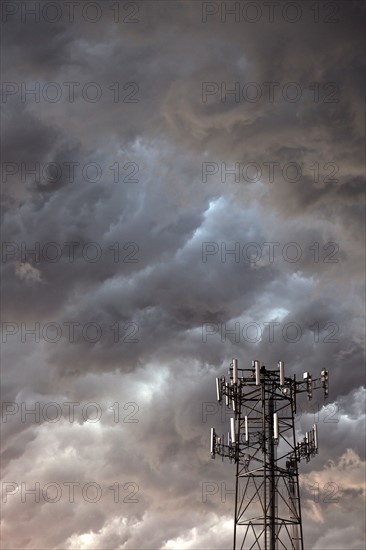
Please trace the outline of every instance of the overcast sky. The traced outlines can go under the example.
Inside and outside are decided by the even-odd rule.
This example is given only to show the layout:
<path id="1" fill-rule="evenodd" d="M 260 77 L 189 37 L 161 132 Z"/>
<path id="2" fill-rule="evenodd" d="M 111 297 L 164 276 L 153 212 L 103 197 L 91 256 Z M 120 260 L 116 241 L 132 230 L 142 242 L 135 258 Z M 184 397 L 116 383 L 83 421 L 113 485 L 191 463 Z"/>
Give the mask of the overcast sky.
<path id="1" fill-rule="evenodd" d="M 364 76 L 365 72 L 364 37 L 365 5 L 364 1 L 290 2 L 109 1 L 83 2 L 2 2 L 2 425 L 2 544 L 5 549 L 166 550 L 230 548 L 232 544 L 235 466 L 209 457 L 209 428 L 229 425 L 216 403 L 215 377 L 225 375 L 233 356 L 247 369 L 255 358 L 273 369 L 282 358 L 288 376 L 309 371 L 316 377 L 324 367 L 330 371 L 330 395 L 326 404 L 318 391 L 310 405 L 303 401 L 296 425 L 299 438 L 318 421 L 320 453 L 308 464 L 300 464 L 305 548 L 315 550 L 364 548 L 365 445 L 364 352 Z"/>

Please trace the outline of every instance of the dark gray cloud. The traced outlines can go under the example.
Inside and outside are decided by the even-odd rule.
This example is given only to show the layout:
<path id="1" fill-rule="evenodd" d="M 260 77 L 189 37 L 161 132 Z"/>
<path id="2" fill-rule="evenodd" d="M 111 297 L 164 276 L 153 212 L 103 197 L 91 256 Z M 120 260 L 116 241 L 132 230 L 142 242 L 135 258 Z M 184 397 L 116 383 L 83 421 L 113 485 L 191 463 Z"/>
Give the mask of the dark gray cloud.
<path id="1" fill-rule="evenodd" d="M 65 2 L 57 2 L 63 14 L 59 22 L 21 20 L 21 3 L 7 3 L 20 9 L 3 23 L 3 126 L 6 132 L 2 148 L 2 250 L 3 482 L 10 491 L 4 509 L 4 548 L 134 549 L 230 548 L 234 497 L 222 495 L 222 482 L 228 492 L 234 488 L 234 466 L 209 459 L 209 426 L 227 426 L 215 402 L 214 377 L 225 373 L 231 356 L 248 366 L 254 357 L 273 367 L 282 358 L 291 373 L 330 371 L 330 399 L 324 404 L 317 394 L 311 404 L 302 399 L 297 428 L 300 438 L 319 414 L 320 454 L 302 469 L 305 546 L 320 550 L 326 547 L 357 550 L 363 547 L 362 510 L 364 458 L 364 232 L 363 188 L 364 184 L 364 3 L 356 2 L 319 3 L 319 23 L 311 2 L 295 2 L 302 15 L 294 24 L 287 21 L 280 4 L 271 23 L 264 5 L 258 23 L 246 22 L 243 12 L 222 22 L 221 11 L 203 21 L 205 2 L 119 2 L 119 22 L 110 2 L 99 3 L 102 18 L 93 24 L 78 5 L 73 22 L 68 21 Z M 51 482 L 63 489 L 59 501 L 48 503 L 42 491 Z M 101 499 L 92 503 L 93 489 L 83 497 L 82 488 L 91 481 L 101 487 Z M 336 483 L 340 499 L 332 503 L 323 498 L 329 483 Z M 101 410 L 99 422 L 90 421 L 85 408 L 94 402 Z M 22 490 L 40 484 L 40 502 Z M 204 498 L 206 483 L 216 483 L 217 492 Z M 74 502 L 70 502 L 68 481 L 77 483 Z M 24 94 L 25 86 L 39 90 L 39 97 Z M 24 410 L 40 405 L 40 418 Z M 313 499 L 313 484 L 320 486 L 320 500 Z M 239 96 L 221 94 L 237 85 Z M 116 482 L 120 487 L 119 503 L 114 500 Z M 137 488 L 137 503 L 127 497 Z M 258 101 L 252 101 L 253 90 L 260 90 Z M 69 402 L 76 404 L 71 423 Z M 237 167 L 237 177 L 223 172 Z M 268 82 L 274 83 L 270 100 Z M 122 20 L 137 17 L 136 24 Z"/>

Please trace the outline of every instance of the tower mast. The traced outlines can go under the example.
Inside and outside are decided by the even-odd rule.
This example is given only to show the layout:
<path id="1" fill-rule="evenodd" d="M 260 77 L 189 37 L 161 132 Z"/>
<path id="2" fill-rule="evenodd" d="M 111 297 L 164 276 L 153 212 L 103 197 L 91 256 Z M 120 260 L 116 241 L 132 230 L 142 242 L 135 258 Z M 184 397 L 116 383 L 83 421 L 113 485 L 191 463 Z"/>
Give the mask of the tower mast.
<path id="1" fill-rule="evenodd" d="M 285 377 L 283 361 L 279 361 L 276 369 L 269 369 L 256 360 L 252 362 L 252 368 L 238 369 L 238 359 L 233 359 L 228 372 L 230 376 L 228 381 L 223 377 L 216 379 L 217 400 L 222 404 L 224 399 L 228 408 L 232 410 L 233 415 L 230 420 L 230 431 L 225 442 L 225 437 L 218 437 L 214 428 L 211 428 L 211 455 L 213 459 L 217 455 L 228 458 L 236 463 L 236 479 L 233 550 L 280 550 L 285 548 L 289 550 L 304 550 L 298 470 L 298 464 L 303 457 L 308 462 L 318 451 L 318 437 L 316 423 L 301 442 L 296 442 L 295 425 L 296 403 L 297 394 L 306 392 L 310 401 L 314 389 L 323 388 L 325 399 L 328 395 L 328 370 L 322 369 L 320 378 L 314 379 L 307 371 L 300 382 L 295 377 Z"/>

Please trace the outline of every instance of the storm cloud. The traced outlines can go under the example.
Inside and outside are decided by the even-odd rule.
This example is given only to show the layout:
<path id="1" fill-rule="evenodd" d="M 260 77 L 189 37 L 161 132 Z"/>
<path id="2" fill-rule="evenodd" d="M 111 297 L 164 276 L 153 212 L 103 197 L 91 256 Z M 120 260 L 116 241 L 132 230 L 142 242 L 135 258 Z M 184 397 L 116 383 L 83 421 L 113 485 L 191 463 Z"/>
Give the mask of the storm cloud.
<path id="1" fill-rule="evenodd" d="M 269 367 L 284 359 L 288 373 L 330 371 L 330 396 L 326 404 L 316 394 L 312 403 L 302 402 L 296 429 L 300 438 L 318 416 L 320 449 L 313 462 L 301 466 L 305 547 L 315 550 L 364 548 L 363 518 L 364 484 L 364 296 L 364 130 L 364 2 L 202 2 L 189 1 L 45 2 L 3 2 L 2 95 L 2 323 L 3 547 L 9 549 L 219 549 L 232 547 L 234 466 L 209 458 L 209 426 L 226 426 L 228 420 L 215 403 L 214 377 L 224 375 L 233 356 L 244 369 L 256 357 Z"/>

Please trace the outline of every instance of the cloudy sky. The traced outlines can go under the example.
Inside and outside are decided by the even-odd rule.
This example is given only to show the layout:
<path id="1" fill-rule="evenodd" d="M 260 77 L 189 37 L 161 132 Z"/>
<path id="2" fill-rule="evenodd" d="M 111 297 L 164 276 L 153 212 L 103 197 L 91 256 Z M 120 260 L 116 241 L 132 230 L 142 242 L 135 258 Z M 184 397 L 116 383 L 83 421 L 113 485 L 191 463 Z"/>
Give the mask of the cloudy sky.
<path id="1" fill-rule="evenodd" d="M 247 369 L 254 358 L 271 367 L 284 359 L 287 375 L 330 371 L 330 397 L 325 404 L 319 391 L 310 405 L 302 400 L 296 426 L 299 439 L 317 421 L 321 450 L 314 460 L 300 465 L 305 548 L 364 549 L 364 290 L 364 35 L 365 5 L 363 1 L 305 2 L 98 1 L 100 2 L 2 2 L 2 423 L 2 544 L 5 549 L 150 549 L 169 550 L 230 548 L 232 544 L 234 465 L 209 458 L 209 427 L 228 425 L 216 404 L 215 377 L 225 374 L 233 356 Z"/>

